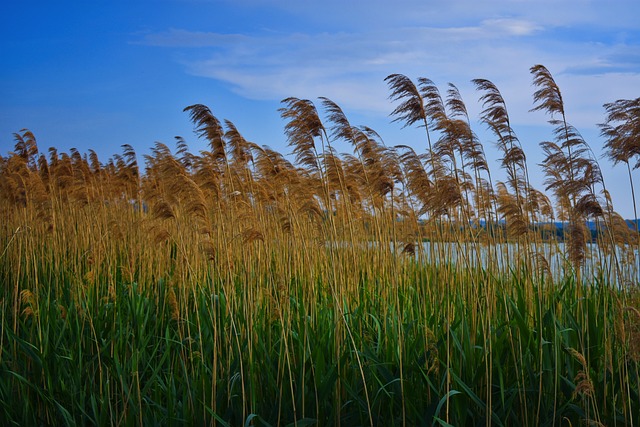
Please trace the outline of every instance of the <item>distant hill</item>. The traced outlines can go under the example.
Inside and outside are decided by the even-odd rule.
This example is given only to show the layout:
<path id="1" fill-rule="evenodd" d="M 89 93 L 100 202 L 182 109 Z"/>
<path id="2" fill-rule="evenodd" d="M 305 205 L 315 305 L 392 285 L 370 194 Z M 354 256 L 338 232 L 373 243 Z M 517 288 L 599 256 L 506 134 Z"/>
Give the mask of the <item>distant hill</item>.
<path id="1" fill-rule="evenodd" d="M 625 221 L 629 227 L 630 229 L 634 230 L 638 229 L 636 227 L 640 228 L 640 220 L 635 220 L 627 219 Z M 596 222 L 594 221 L 587 221 L 587 227 L 592 231 L 596 231 Z M 568 223 L 564 222 L 554 222 L 555 226 L 560 230 L 563 230 L 564 228 Z"/>

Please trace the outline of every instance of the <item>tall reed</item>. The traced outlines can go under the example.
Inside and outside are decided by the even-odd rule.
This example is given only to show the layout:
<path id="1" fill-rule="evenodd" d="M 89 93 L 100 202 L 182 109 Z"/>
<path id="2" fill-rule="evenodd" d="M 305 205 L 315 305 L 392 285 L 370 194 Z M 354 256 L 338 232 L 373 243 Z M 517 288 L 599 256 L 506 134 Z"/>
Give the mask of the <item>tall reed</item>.
<path id="1" fill-rule="evenodd" d="M 245 139 L 231 121 L 218 119 L 208 107 L 198 104 L 184 108 L 208 148 L 195 155 L 184 138 L 177 138 L 175 149 L 157 142 L 141 162 L 130 145 L 103 164 L 94 153 L 40 151 L 34 134 L 26 129 L 15 135 L 15 150 L 0 158 L 0 281 L 1 332 L 0 337 L 0 419 L 11 425 L 144 424 L 191 425 L 540 425 L 587 422 L 605 425 L 637 425 L 639 418 L 640 310 L 635 253 L 638 236 L 612 208 L 598 165 L 586 142 L 566 121 L 560 90 L 546 68 L 535 66 L 535 107 L 553 114 L 557 141 L 541 143 L 546 156 L 543 167 L 554 200 L 530 184 L 530 169 L 498 88 L 488 80 L 474 80 L 483 108 L 480 119 L 493 133 L 507 181 L 496 181 L 457 87 L 449 85 L 444 97 L 431 79 L 389 75 L 394 120 L 426 129 L 426 145 L 387 145 L 372 128 L 352 125 L 344 111 L 331 100 L 284 99 L 280 112 L 294 159 Z M 611 159 L 629 164 L 634 154 L 630 135 L 637 131 L 633 102 L 606 105 L 609 115 L 603 128 Z M 547 224 L 557 218 L 570 222 L 565 235 Z M 352 153 L 336 153 L 339 140 L 352 147 Z M 593 244 L 587 220 L 598 222 Z"/>

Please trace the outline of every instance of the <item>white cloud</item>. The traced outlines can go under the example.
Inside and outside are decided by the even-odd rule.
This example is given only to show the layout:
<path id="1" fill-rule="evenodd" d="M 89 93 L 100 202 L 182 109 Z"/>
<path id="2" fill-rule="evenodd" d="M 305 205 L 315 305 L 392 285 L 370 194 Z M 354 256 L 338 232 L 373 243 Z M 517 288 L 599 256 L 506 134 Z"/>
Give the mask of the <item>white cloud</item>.
<path id="1" fill-rule="evenodd" d="M 593 28 L 637 28 L 640 11 L 640 3 L 636 0 L 617 0 L 613 1 L 593 0 L 467 0 L 352 0 L 348 1 L 340 0 L 226 0 L 227 3 L 248 8 L 265 7 L 277 9 L 310 22 L 326 25 L 340 24 L 358 30 L 406 25 L 434 25 L 451 26 L 466 22 L 477 22 L 494 19 L 527 19 L 546 27 L 550 25 L 576 26 L 588 23 Z"/>
<path id="2" fill-rule="evenodd" d="M 255 35 L 206 33 L 175 29 L 163 33 L 147 35 L 143 42 L 151 45 L 186 49 L 181 50 L 184 64 L 189 73 L 226 82 L 240 95 L 248 98 L 278 100 L 290 96 L 304 98 L 329 97 L 345 108 L 387 115 L 393 107 L 388 100 L 388 91 L 382 79 L 390 73 L 402 73 L 412 78 L 429 77 L 445 91 L 447 82 L 452 82 L 459 87 L 472 114 L 478 114 L 477 94 L 470 83 L 472 78 L 486 78 L 495 82 L 507 100 L 514 122 L 524 124 L 539 124 L 545 117 L 530 114 L 533 90 L 528 67 L 542 62 L 553 73 L 573 110 L 574 125 L 594 127 L 603 117 L 602 104 L 621 97 L 637 97 L 640 90 L 640 72 L 638 47 L 615 44 L 573 41 L 528 19 L 497 18 L 483 20 L 473 26 L 427 27 L 401 27 L 354 33 L 345 32 L 308 34 L 267 32 Z M 636 52 L 629 60 L 627 52 Z"/>
<path id="3" fill-rule="evenodd" d="M 193 48 L 212 47 L 218 47 L 231 44 L 236 46 L 245 44 L 251 41 L 250 37 L 239 34 L 223 34 L 211 32 L 202 32 L 179 29 L 172 28 L 165 32 L 146 34 L 143 39 L 139 44 L 143 44 L 151 46 L 168 47 L 189 47 Z"/>
<path id="4" fill-rule="evenodd" d="M 504 34 L 518 36 L 524 36 L 531 35 L 539 31 L 543 30 L 543 27 L 532 22 L 524 20 L 514 19 L 503 18 L 499 19 L 490 19 L 482 22 L 482 26 L 493 31 L 503 32 Z"/>

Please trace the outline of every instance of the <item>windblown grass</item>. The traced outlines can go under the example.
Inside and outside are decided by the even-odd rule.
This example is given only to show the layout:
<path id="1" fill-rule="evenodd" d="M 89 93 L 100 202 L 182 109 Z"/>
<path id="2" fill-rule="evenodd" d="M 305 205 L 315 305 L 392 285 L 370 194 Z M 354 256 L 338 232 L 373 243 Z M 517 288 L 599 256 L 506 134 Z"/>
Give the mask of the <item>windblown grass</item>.
<path id="1" fill-rule="evenodd" d="M 93 153 L 39 153 L 35 138 L 28 130 L 16 135 L 16 150 L 1 160 L 0 305 L 0 419 L 6 425 L 443 425 L 638 425 L 640 418 L 640 301 L 635 254 L 638 238 L 609 205 L 603 179 L 586 143 L 566 123 L 558 89 L 545 68 L 533 67 L 538 108 L 563 114 L 557 143 L 543 143 L 548 156 L 543 166 L 558 207 L 529 183 L 526 157 L 509 122 L 504 101 L 492 82 L 476 80 L 485 108 L 481 118 L 497 136 L 508 181 L 495 183 L 457 89 L 451 85 L 444 100 L 428 78 L 415 85 L 401 74 L 388 77 L 399 121 L 425 126 L 429 147 L 424 155 L 407 146 L 387 148 L 372 129 L 352 126 L 336 103 L 323 99 L 324 122 L 312 101 L 289 98 L 283 104 L 284 129 L 296 157 L 296 166 L 274 150 L 246 141 L 230 121 L 219 121 L 205 105 L 187 107 L 199 135 L 209 140 L 211 150 L 194 155 L 180 138 L 175 152 L 157 143 L 140 171 L 132 146 L 103 165 Z M 540 225 L 556 215 L 571 224 L 564 246 Z M 566 247 L 566 265 L 553 272 L 539 245 Z M 598 221 L 598 258 L 590 260 L 584 227 L 586 219 Z M 353 146 L 353 154 L 338 155 L 331 145 L 340 138 Z M 605 130 L 614 138 L 618 116 L 609 116 Z"/>

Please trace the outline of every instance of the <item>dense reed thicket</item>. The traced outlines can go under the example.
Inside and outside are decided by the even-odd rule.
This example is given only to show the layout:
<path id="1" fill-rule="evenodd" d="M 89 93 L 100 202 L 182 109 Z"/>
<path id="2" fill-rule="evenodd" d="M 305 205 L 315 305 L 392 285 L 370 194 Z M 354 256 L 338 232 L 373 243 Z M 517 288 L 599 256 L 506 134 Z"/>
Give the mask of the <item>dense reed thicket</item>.
<path id="1" fill-rule="evenodd" d="M 560 90 L 546 67 L 531 68 L 535 88 L 533 109 L 548 112 L 556 140 L 541 143 L 546 189 L 534 189 L 529 178 L 529 165 L 498 88 L 488 80 L 474 80 L 483 108 L 480 119 L 492 132 L 506 181 L 495 181 L 458 89 L 451 84 L 443 95 L 432 81 L 395 74 L 388 77 L 395 122 L 424 129 L 425 139 L 410 146 L 388 147 L 372 128 L 353 126 L 339 106 L 330 100 L 285 99 L 280 110 L 294 159 L 246 140 L 232 122 L 219 120 L 204 104 L 186 107 L 198 135 L 208 141 L 209 149 L 196 154 L 178 137 L 175 150 L 157 142 L 141 167 L 132 146 L 103 164 L 94 152 L 42 153 L 30 130 L 15 134 L 15 150 L 0 159 L 0 283 L 0 419 L 3 425 L 462 425 L 640 425 L 640 293 L 638 289 L 638 234 L 613 209 L 597 159 L 578 131 L 568 123 Z M 640 99 L 607 103 L 604 130 L 608 158 L 627 165 L 630 180 L 640 153 Z M 338 142 L 352 146 L 352 153 L 339 154 L 334 147 Z M 559 234 L 555 222 L 566 223 Z"/>

